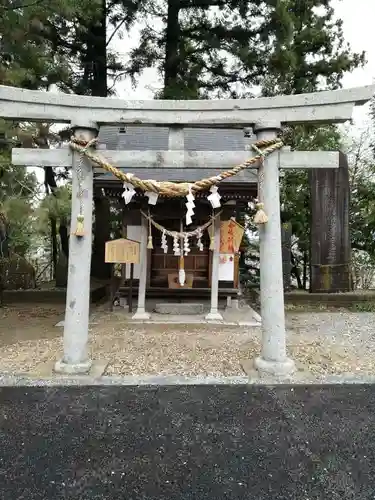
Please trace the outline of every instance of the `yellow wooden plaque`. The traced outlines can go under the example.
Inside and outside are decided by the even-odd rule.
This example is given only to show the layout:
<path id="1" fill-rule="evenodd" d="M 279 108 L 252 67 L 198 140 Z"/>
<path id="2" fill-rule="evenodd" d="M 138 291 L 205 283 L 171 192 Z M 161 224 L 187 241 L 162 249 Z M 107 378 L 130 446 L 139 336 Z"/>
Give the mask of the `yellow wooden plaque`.
<path id="1" fill-rule="evenodd" d="M 238 252 L 241 245 L 245 229 L 245 228 L 236 222 L 236 225 L 234 229 L 234 248 L 235 252 Z"/>
<path id="2" fill-rule="evenodd" d="M 220 253 L 226 254 L 230 254 L 238 252 L 243 236 L 244 232 L 244 228 L 242 226 L 232 219 L 230 220 L 221 222 L 220 227 Z"/>
<path id="3" fill-rule="evenodd" d="M 140 244 L 138 241 L 122 238 L 106 242 L 105 247 L 105 263 L 117 263 L 124 264 L 129 263 L 138 264 L 140 261 Z"/>

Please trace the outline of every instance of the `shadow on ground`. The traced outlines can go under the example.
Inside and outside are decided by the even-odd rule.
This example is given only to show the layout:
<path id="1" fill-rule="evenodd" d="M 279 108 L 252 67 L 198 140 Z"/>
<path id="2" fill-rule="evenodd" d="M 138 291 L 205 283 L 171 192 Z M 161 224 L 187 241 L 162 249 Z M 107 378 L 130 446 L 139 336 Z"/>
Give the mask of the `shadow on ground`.
<path id="1" fill-rule="evenodd" d="M 258 386 L 74 387 L 0 388 L 0 438 L 2 444 L 0 454 L 0 498 L 19 499 L 111 499 L 184 500 L 253 498 L 258 500 L 373 499 L 375 489 L 375 385 L 348 385 L 344 386 L 272 387 Z"/>

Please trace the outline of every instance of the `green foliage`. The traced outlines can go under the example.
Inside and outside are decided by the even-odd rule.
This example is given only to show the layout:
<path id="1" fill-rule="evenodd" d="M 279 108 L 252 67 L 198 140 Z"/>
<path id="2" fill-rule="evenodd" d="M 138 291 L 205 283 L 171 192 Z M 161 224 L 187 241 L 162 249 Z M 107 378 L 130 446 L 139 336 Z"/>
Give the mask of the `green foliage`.
<path id="1" fill-rule="evenodd" d="M 35 233 L 35 227 L 33 215 L 33 205 L 36 200 L 34 195 L 37 191 L 37 181 L 34 174 L 26 172 L 26 168 L 13 166 L 10 162 L 10 153 L 6 150 L 0 151 L 0 170 L 2 174 L 0 178 L 0 209 L 7 219 L 7 237 L 6 242 L 8 249 L 21 255 L 25 255 L 31 246 Z"/>
<path id="2" fill-rule="evenodd" d="M 375 302 L 370 300 L 365 300 L 367 301 L 358 302 L 353 304 L 349 309 L 350 310 L 354 312 L 369 312 L 374 313 L 375 311 Z"/>
<path id="3" fill-rule="evenodd" d="M 156 95 L 162 98 L 182 98 L 239 97 L 250 96 L 254 86 L 261 86 L 264 95 L 286 94 L 308 92 L 321 88 L 337 88 L 345 72 L 353 70 L 364 62 L 364 54 L 353 53 L 344 40 L 341 20 L 334 20 L 334 10 L 329 0 L 277 0 L 259 1 L 183 0 L 169 1 L 163 2 L 145 2 L 141 9 L 144 13 L 144 25 L 139 46 L 132 50 L 126 72 L 136 81 L 145 69 L 154 67 L 164 76 L 164 86 Z"/>
<path id="4" fill-rule="evenodd" d="M 43 232 L 43 228 L 47 228 L 51 218 L 56 220 L 65 222 L 65 221 L 69 220 L 71 211 L 71 186 L 67 185 L 56 189 L 54 193 L 47 196 L 43 199 L 36 210 L 36 215 L 38 219 L 38 225 L 39 231 Z"/>
<path id="5" fill-rule="evenodd" d="M 358 288 L 365 290 L 372 288 L 374 283 L 375 275 L 375 254 L 372 254 L 363 250 L 353 249 L 352 254 L 352 278 L 354 290 Z"/>
<path id="6" fill-rule="evenodd" d="M 18 9 L 11 0 L 4 0 L 0 8 L 0 84 L 10 85 L 33 89 L 49 89 L 52 84 L 65 92 L 93 95 L 107 94 L 107 73 L 112 79 L 124 68 L 118 57 L 108 46 L 113 34 L 118 34 L 125 29 L 129 29 L 136 20 L 138 11 L 143 2 L 134 0 L 106 2 L 105 0 L 55 0 L 26 2 Z"/>
<path id="7" fill-rule="evenodd" d="M 259 289 L 260 283 L 260 266 L 259 245 L 259 241 L 255 238 L 249 238 L 246 234 L 244 244 L 246 251 L 241 255 L 241 259 L 239 264 L 240 276 L 241 282 L 245 288 L 254 287 Z"/>
<path id="8" fill-rule="evenodd" d="M 50 36 L 53 29 L 53 23 L 61 17 L 70 22 L 74 12 L 80 4 L 75 0 L 49 0 L 49 2 L 25 2 L 25 8 L 18 8 L 9 0 L 5 0 L 0 7 L 0 27 L 2 51 L 0 57 L 0 83 L 34 89 L 41 88 L 48 88 L 51 84 L 61 82 L 69 72 L 69 61 L 65 60 L 61 51 L 55 50 Z"/>
<path id="9" fill-rule="evenodd" d="M 350 168 L 349 172 L 350 176 L 351 203 L 350 206 L 350 222 L 351 230 L 352 248 L 368 255 L 370 259 L 375 258 L 375 207 L 374 203 L 375 197 L 375 160 L 371 148 L 370 130 L 366 130 L 361 133 L 359 137 L 352 139 L 347 146 Z"/>
<path id="10" fill-rule="evenodd" d="M 276 6 L 269 10 L 264 23 L 265 31 L 274 35 L 273 42 L 269 55 L 269 70 L 263 85 L 263 93 L 267 95 L 288 94 L 295 94 L 315 91 L 322 88 L 335 89 L 340 87 L 343 75 L 362 65 L 365 61 L 365 54 L 352 52 L 343 35 L 342 20 L 336 19 L 332 0 L 274 0 L 268 4 Z"/>

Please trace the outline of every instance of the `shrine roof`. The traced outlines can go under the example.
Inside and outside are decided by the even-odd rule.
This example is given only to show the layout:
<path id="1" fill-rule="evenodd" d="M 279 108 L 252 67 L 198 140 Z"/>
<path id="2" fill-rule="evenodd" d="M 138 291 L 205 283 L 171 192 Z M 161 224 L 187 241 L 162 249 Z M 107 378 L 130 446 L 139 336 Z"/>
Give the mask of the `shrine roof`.
<path id="1" fill-rule="evenodd" d="M 168 139 L 169 131 L 168 127 L 131 126 L 123 127 L 106 127 L 104 126 L 100 128 L 98 139 L 100 143 L 106 145 L 107 149 L 116 150 L 138 150 L 143 151 L 150 150 L 154 151 L 161 150 L 168 150 Z M 244 136 L 243 130 L 239 129 L 219 129 L 197 128 L 184 128 L 185 151 L 243 151 L 248 140 Z"/>
<path id="2" fill-rule="evenodd" d="M 107 150 L 118 150 L 129 151 L 133 150 L 144 151 L 149 150 L 153 151 L 168 150 L 168 139 L 169 129 L 165 127 L 149 127 L 143 126 L 113 127 L 108 126 L 100 128 L 98 139 L 100 144 L 105 146 Z M 250 140 L 244 136 L 243 129 L 218 129 L 196 128 L 184 128 L 184 143 L 186 151 L 244 151 Z M 189 182 L 219 174 L 222 169 L 219 164 L 217 169 L 188 168 L 180 169 L 171 167 L 162 169 L 152 168 L 135 168 L 130 165 L 121 169 L 144 179 L 151 178 L 158 181 L 166 180 L 180 182 Z M 257 183 L 256 171 L 246 170 L 222 183 Z M 95 182 L 102 181 L 118 181 L 112 174 L 106 173 L 95 176 Z M 105 150 L 103 154 L 105 158 Z"/>

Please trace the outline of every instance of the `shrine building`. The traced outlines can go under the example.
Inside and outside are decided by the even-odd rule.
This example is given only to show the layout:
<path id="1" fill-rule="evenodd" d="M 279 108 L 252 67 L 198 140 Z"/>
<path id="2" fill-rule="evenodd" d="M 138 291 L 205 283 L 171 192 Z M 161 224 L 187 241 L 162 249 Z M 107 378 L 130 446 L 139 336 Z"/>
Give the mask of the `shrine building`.
<path id="1" fill-rule="evenodd" d="M 121 209 L 123 216 L 123 237 L 140 242 L 142 238 L 142 225 L 147 225 L 148 237 L 146 280 L 146 312 L 148 298 L 169 298 L 174 301 L 185 298 L 210 299 L 212 286 L 218 287 L 218 298 L 229 302 L 239 294 L 239 247 L 238 238 L 242 239 L 243 229 L 236 221 L 240 213 L 257 195 L 257 171 L 250 169 L 245 169 L 237 175 L 220 182 L 218 191 L 220 200 L 216 209 L 209 199 L 210 191 L 196 192 L 191 223 L 187 224 L 186 198 L 168 198 L 159 196 L 154 205 L 143 191 L 136 191 L 127 204 L 123 182 L 109 172 L 98 173 L 94 179 L 94 198 L 97 215 L 94 233 L 93 273 L 104 277 L 108 271 L 103 257 L 105 240 L 111 239 L 108 228 L 104 228 L 105 219 L 99 212 L 106 203 Z M 185 150 L 184 164 L 165 164 L 161 155 L 157 163 L 134 167 L 130 156 L 128 166 L 120 166 L 121 171 L 133 174 L 142 179 L 165 180 L 177 182 L 190 182 L 218 175 L 223 169 L 220 163 L 220 152 L 215 164 L 199 165 L 196 156 L 199 151 L 227 151 L 242 152 L 248 149 L 250 157 L 252 138 L 242 129 L 214 129 L 184 128 L 176 144 L 171 143 L 168 127 L 151 127 L 139 126 L 117 127 L 100 127 L 98 147 L 103 156 L 109 158 L 105 150 L 123 150 L 125 159 L 128 151 L 142 151 Z M 174 238 L 165 234 L 162 228 L 172 232 L 198 232 L 188 240 L 188 248 L 183 238 Z M 142 262 L 134 265 L 133 291 L 137 296 Z M 125 264 L 126 273 L 121 292 L 127 295 L 130 276 L 130 264 Z M 182 254 L 186 281 L 182 286 L 179 282 L 179 271 Z M 214 241 L 214 227 L 220 227 L 220 243 L 217 251 Z M 215 217 L 215 224 L 200 232 L 200 228 L 210 223 L 211 217 Z"/>

